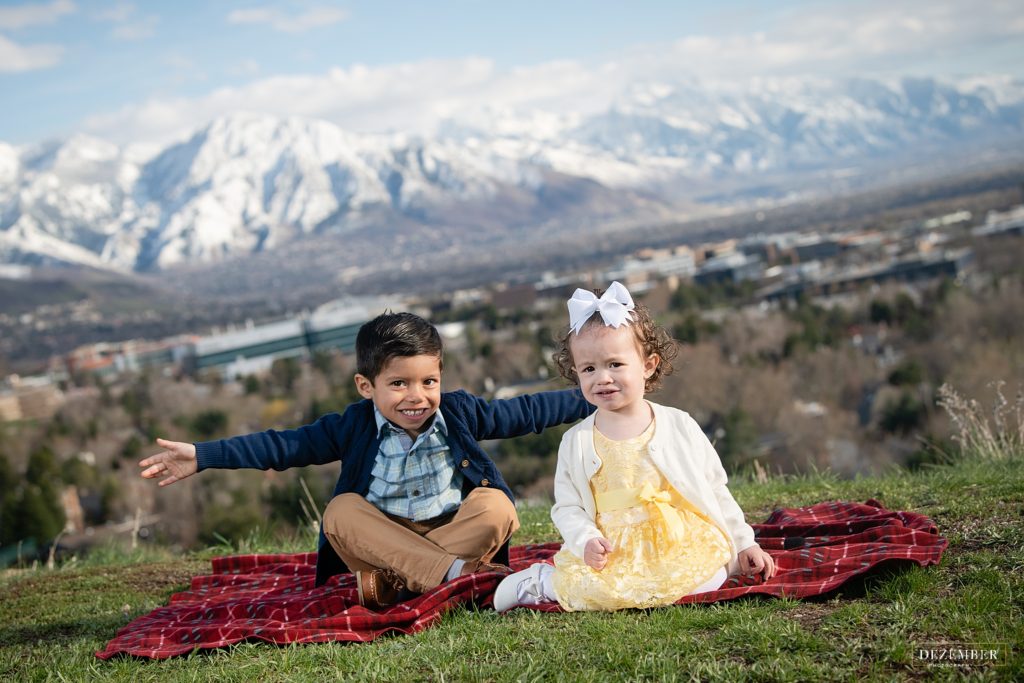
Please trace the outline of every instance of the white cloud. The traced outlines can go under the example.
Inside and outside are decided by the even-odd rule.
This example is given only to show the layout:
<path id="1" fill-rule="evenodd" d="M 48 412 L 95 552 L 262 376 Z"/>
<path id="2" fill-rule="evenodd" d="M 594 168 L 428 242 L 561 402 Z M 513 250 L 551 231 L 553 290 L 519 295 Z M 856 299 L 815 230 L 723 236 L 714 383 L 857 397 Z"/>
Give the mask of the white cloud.
<path id="1" fill-rule="evenodd" d="M 118 2 L 117 4 L 95 11 L 91 17 L 95 20 L 115 24 L 110 32 L 111 37 L 118 40 L 133 42 L 141 41 L 156 35 L 156 28 L 160 19 L 155 15 L 149 15 L 141 16 L 137 15 L 137 6 L 131 2 Z"/>
<path id="2" fill-rule="evenodd" d="M 475 99 L 480 91 L 494 82 L 494 66 L 489 60 L 470 59 L 457 61 L 433 61 L 372 68 L 356 65 L 348 69 L 336 68 L 318 75 L 279 76 L 261 79 L 240 87 L 221 88 L 199 98 L 155 99 L 105 115 L 91 117 L 85 121 L 84 128 L 102 137 L 121 142 L 149 140 L 165 142 L 184 134 L 218 116 L 240 110 L 287 116 L 294 115 L 331 120 L 351 129 L 365 131 L 395 129 L 424 131 L 461 102 Z"/>
<path id="3" fill-rule="evenodd" d="M 896 4 L 885 0 L 875 0 L 868 2 L 847 2 L 817 9 L 812 4 L 787 9 L 774 32 L 713 36 L 691 36 L 679 40 L 663 55 L 645 59 L 662 72 L 672 64 L 689 66 L 702 73 L 719 77 L 731 77 L 767 74 L 864 75 L 881 71 L 898 72 L 907 70 L 915 64 L 961 53 L 966 49 L 986 49 L 995 43 L 1024 40 L 1024 23 L 1018 2 L 998 0 L 982 4 L 961 0 L 936 3 L 930 0 L 905 0 Z"/>
<path id="4" fill-rule="evenodd" d="M 198 62 L 186 55 L 179 52 L 170 52 L 164 54 L 160 59 L 160 63 L 170 69 L 169 73 L 162 78 L 164 85 L 175 86 L 204 82 L 209 78 L 203 67 L 202 63 Z"/>
<path id="5" fill-rule="evenodd" d="M 139 19 L 118 24 L 112 29 L 111 34 L 114 38 L 126 41 L 140 41 L 155 35 L 158 22 L 157 16 L 148 16 Z"/>
<path id="6" fill-rule="evenodd" d="M 134 3 L 128 2 L 118 2 L 118 3 L 98 11 L 94 15 L 96 19 L 118 23 L 124 22 L 129 20 L 136 10 Z"/>
<path id="7" fill-rule="evenodd" d="M 0 35 L 0 72 L 15 73 L 49 68 L 59 63 L 64 49 L 57 45 L 42 44 L 22 46 Z"/>
<path id="8" fill-rule="evenodd" d="M 301 14 L 290 16 L 271 8 L 261 7 L 235 10 L 230 13 L 227 18 L 228 23 L 235 24 L 265 24 L 278 31 L 290 33 L 300 33 L 316 28 L 332 25 L 348 19 L 348 11 L 339 8 L 325 7 L 314 7 Z"/>
<path id="9" fill-rule="evenodd" d="M 260 74 L 262 70 L 260 64 L 256 60 L 250 59 L 245 59 L 227 67 L 226 71 L 229 75 L 247 78 L 251 78 Z"/>
<path id="10" fill-rule="evenodd" d="M 352 131 L 427 133 L 448 117 L 468 118 L 474 113 L 524 107 L 563 108 L 571 105 L 577 111 L 595 111 L 604 108 L 622 85 L 625 74 L 614 68 L 589 69 L 572 61 L 555 62 L 500 72 L 491 60 L 476 58 L 457 60 L 438 60 L 373 67 L 356 65 L 347 69 L 335 68 L 318 75 L 278 76 L 256 80 L 242 87 L 221 88 L 200 98 L 158 99 L 85 120 L 84 129 L 101 137 L 120 142 L 148 141 L 169 142 L 221 115 L 237 111 L 250 111 L 282 116 L 299 116 L 329 120 Z"/>
<path id="11" fill-rule="evenodd" d="M 76 11 L 76 5 L 69 0 L 56 0 L 46 5 L 30 4 L 5 7 L 0 7 L 0 29 L 18 29 L 30 26 L 54 23 L 62 16 Z"/>
<path id="12" fill-rule="evenodd" d="M 983 11 L 966 2 L 948 2 L 936 7 L 924 0 L 911 0 L 897 4 L 876 0 L 815 9 L 802 4 L 799 15 L 784 16 L 775 30 L 686 36 L 670 44 L 634 47 L 596 65 L 567 60 L 502 70 L 486 58 L 432 60 L 370 67 L 358 65 L 312 74 L 259 78 L 241 86 L 222 88 L 197 98 L 157 99 L 86 120 L 85 130 L 119 142 L 166 142 L 205 124 L 215 117 L 241 110 L 284 116 L 295 115 L 330 120 L 347 129 L 366 132 L 396 130 L 426 134 L 447 117 L 468 120 L 512 110 L 543 109 L 566 117 L 604 110 L 631 84 L 657 82 L 669 84 L 698 79 L 740 84 L 749 79 L 782 76 L 877 76 L 913 72 L 913 67 L 945 54 L 968 54 L 991 43 L 1019 40 L 1024 30 L 1012 2 L 991 2 Z M 270 22 L 276 15 L 269 10 L 251 10 L 247 20 Z"/>
<path id="13" fill-rule="evenodd" d="M 173 69 L 184 71 L 194 71 L 198 69 L 196 62 L 192 58 L 177 52 L 172 52 L 164 55 L 161 59 L 161 63 Z"/>

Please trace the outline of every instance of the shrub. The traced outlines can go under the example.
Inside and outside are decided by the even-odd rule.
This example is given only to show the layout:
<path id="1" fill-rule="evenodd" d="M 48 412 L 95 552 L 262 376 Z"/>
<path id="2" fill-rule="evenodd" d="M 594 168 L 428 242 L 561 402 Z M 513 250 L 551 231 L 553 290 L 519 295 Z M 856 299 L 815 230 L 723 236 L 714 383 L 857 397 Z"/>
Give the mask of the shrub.
<path id="1" fill-rule="evenodd" d="M 141 454 L 143 445 L 138 436 L 133 434 L 124 443 L 121 450 L 121 457 L 128 459 L 136 459 Z"/>
<path id="2" fill-rule="evenodd" d="M 0 451 L 0 503 L 10 493 L 15 490 L 17 478 L 12 468 L 6 455 Z"/>
<path id="3" fill-rule="evenodd" d="M 297 359 L 289 357 L 290 358 L 281 358 L 274 361 L 269 374 L 269 378 L 272 384 L 280 393 L 285 395 L 289 394 L 293 391 L 294 385 L 301 375 L 302 371 L 301 365 Z"/>
<path id="4" fill-rule="evenodd" d="M 191 420 L 191 428 L 194 433 L 201 438 L 210 438 L 221 432 L 226 428 L 228 420 L 226 413 L 224 411 L 216 409 L 211 409 L 196 414 Z"/>
<path id="5" fill-rule="evenodd" d="M 891 372 L 888 378 L 888 382 L 895 386 L 915 386 L 921 383 L 924 379 L 924 369 L 918 361 L 911 359 L 902 363 Z"/>
<path id="6" fill-rule="evenodd" d="M 216 545 L 228 541 L 238 541 L 262 526 L 266 526 L 267 520 L 261 511 L 243 491 L 233 491 L 232 496 L 232 503 L 228 505 L 213 504 L 206 506 L 201 517 L 198 538 L 200 542 L 210 545 Z"/>
<path id="7" fill-rule="evenodd" d="M 246 395 L 254 395 L 259 393 L 261 388 L 260 380 L 254 375 L 250 374 L 245 376 L 243 382 L 244 390 Z"/>
<path id="8" fill-rule="evenodd" d="M 757 431 L 749 414 L 741 408 L 737 406 L 731 409 L 724 417 L 722 426 L 724 430 L 721 445 L 721 455 L 723 462 L 727 468 L 734 470 L 752 456 L 757 442 Z"/>
<path id="9" fill-rule="evenodd" d="M 909 392 L 903 391 L 896 401 L 886 404 L 883 410 L 880 422 L 881 429 L 889 433 L 898 434 L 907 434 L 921 426 L 925 419 L 927 411 L 926 406 Z"/>

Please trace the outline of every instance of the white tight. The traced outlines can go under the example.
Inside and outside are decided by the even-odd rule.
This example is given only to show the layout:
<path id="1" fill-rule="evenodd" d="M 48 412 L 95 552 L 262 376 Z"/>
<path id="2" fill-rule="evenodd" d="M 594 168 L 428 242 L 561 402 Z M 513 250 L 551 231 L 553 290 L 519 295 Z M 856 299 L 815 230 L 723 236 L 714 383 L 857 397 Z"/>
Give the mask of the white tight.
<path id="1" fill-rule="evenodd" d="M 711 578 L 693 590 L 690 594 L 691 595 L 708 592 L 716 590 L 722 586 L 728 577 L 725 567 L 721 567 Z"/>

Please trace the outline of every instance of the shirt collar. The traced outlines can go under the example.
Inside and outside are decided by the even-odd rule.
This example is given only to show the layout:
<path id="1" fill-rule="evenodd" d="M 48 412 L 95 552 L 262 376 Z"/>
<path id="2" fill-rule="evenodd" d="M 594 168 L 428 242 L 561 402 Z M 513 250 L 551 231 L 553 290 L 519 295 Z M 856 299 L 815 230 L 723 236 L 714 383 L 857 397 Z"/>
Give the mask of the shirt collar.
<path id="1" fill-rule="evenodd" d="M 380 411 L 374 404 L 374 416 L 378 432 L 378 436 L 385 436 L 389 431 L 399 432 L 403 431 L 398 427 L 391 423 Z M 432 429 L 437 429 L 446 439 L 448 435 L 447 426 L 440 409 L 435 412 L 431 426 L 423 434 L 429 434 Z"/>

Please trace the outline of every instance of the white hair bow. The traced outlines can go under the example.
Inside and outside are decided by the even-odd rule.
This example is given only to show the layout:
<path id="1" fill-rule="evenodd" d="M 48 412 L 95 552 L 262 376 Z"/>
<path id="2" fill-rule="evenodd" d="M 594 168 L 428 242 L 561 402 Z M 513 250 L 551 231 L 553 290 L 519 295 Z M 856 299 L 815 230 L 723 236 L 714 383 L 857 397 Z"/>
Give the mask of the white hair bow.
<path id="1" fill-rule="evenodd" d="M 633 300 L 627 289 L 620 282 L 614 281 L 599 299 L 590 291 L 582 289 L 577 289 L 567 303 L 570 317 L 570 327 L 573 332 L 579 333 L 583 325 L 594 313 L 599 312 L 606 325 L 616 328 L 632 320 L 631 312 L 635 307 Z"/>

